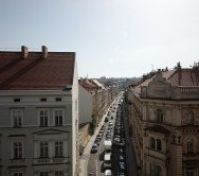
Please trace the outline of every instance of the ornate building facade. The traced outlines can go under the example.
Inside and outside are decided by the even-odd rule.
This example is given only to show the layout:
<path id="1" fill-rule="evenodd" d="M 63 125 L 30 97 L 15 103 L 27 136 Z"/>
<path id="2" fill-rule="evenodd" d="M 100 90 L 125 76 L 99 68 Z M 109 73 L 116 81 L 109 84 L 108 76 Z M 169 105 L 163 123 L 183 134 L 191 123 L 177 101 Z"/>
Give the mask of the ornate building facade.
<path id="1" fill-rule="evenodd" d="M 165 71 L 160 71 L 150 78 L 146 80 L 137 86 L 128 88 L 129 115 L 130 125 L 132 128 L 132 141 L 134 145 L 138 167 L 140 171 L 140 175 L 149 176 L 199 176 L 199 68 L 186 69 L 182 69 L 179 64 L 175 70 Z"/>

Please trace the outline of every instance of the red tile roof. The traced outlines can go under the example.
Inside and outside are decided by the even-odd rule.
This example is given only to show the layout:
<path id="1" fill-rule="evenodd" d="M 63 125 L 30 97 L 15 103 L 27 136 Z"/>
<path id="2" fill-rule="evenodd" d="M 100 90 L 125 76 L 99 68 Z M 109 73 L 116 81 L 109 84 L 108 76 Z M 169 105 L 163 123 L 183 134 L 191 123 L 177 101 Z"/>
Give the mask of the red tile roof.
<path id="1" fill-rule="evenodd" d="M 73 81 L 74 66 L 75 60 L 75 53 L 69 52 L 48 52 L 48 57 L 43 60 L 41 52 L 29 52 L 28 58 L 23 59 L 20 52 L 0 52 L 0 90 L 20 90 L 45 89 L 62 89 L 68 85 L 72 85 Z"/>
<path id="2" fill-rule="evenodd" d="M 172 86 L 177 87 L 179 86 L 184 87 L 198 87 L 199 85 L 199 72 L 195 71 L 192 69 L 181 68 L 180 73 L 179 72 L 178 70 L 171 70 L 164 72 L 162 72 L 162 77 L 166 79 Z M 142 92 L 141 91 L 141 87 L 148 86 L 151 81 L 157 76 L 155 75 L 148 79 L 147 79 L 143 82 L 134 88 L 134 90 L 138 93 Z M 180 85 L 179 82 L 179 74 L 180 74 L 181 74 L 180 81 Z"/>
<path id="3" fill-rule="evenodd" d="M 102 88 L 101 87 L 95 83 L 92 79 L 80 79 L 79 82 L 79 84 L 87 90 L 90 91 L 98 90 Z"/>

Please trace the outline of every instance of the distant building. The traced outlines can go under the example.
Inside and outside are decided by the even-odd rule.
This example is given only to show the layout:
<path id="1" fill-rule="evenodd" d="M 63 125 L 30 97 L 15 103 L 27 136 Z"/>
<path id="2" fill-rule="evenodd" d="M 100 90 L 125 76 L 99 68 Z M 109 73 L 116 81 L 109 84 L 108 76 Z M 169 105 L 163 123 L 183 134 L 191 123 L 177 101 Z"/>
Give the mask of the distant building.
<path id="1" fill-rule="evenodd" d="M 0 52 L 0 175 L 5 176 L 73 176 L 77 175 L 78 159 L 78 126 L 79 122 L 78 107 L 78 85 L 77 70 L 75 60 L 75 53 L 65 52 L 48 52 L 45 46 L 42 47 L 42 52 L 28 52 L 27 48 L 23 46 L 21 52 Z"/>
<path id="2" fill-rule="evenodd" d="M 199 68 L 187 69 L 182 69 L 179 64 L 175 70 L 167 71 L 160 71 L 150 78 L 147 79 L 142 83 L 135 87 L 130 87 L 128 91 L 129 115 L 130 125 L 132 140 L 134 144 L 137 158 L 138 167 L 140 170 L 140 175 L 151 176 L 199 176 Z"/>
<path id="3" fill-rule="evenodd" d="M 80 85 L 92 95 L 92 117 L 96 119 L 97 123 L 100 121 L 103 115 L 107 109 L 114 97 L 111 96 L 111 89 L 109 88 L 104 87 L 101 83 L 94 79 L 80 79 L 79 81 Z"/>
<path id="4" fill-rule="evenodd" d="M 92 100 L 92 95 L 83 87 L 79 84 L 79 138 L 80 152 L 81 154 L 84 148 L 87 144 L 89 139 L 90 134 L 89 133 L 89 127 L 90 123 L 92 120 L 92 111 L 93 107 Z"/>

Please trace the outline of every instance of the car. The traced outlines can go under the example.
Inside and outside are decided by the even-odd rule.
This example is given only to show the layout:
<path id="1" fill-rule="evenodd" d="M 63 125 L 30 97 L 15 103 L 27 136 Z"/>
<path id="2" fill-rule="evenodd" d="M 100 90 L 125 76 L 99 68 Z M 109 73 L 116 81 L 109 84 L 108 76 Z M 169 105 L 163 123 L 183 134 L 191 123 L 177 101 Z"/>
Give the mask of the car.
<path id="1" fill-rule="evenodd" d="M 119 142 L 118 143 L 120 142 L 120 138 L 118 137 L 114 137 L 113 142 L 117 142 L 115 143 Z"/>
<path id="2" fill-rule="evenodd" d="M 96 138 L 99 139 L 103 138 L 102 137 L 102 134 L 98 134 Z"/>
<path id="3" fill-rule="evenodd" d="M 105 123 L 108 122 L 108 117 L 106 117 L 104 121 Z"/>
<path id="4" fill-rule="evenodd" d="M 104 172 L 104 176 L 112 176 L 112 171 L 110 169 L 106 169 Z"/>
<path id="5" fill-rule="evenodd" d="M 124 153 L 124 149 L 122 148 L 120 148 L 119 151 L 120 154 L 123 154 Z"/>
<path id="6" fill-rule="evenodd" d="M 120 171 L 115 175 L 118 176 L 125 176 L 126 175 L 124 171 Z"/>
<path id="7" fill-rule="evenodd" d="M 97 147 L 98 145 L 94 143 L 91 149 L 91 153 L 97 153 L 98 148 Z"/>
<path id="8" fill-rule="evenodd" d="M 112 167 L 112 166 L 111 162 L 104 162 L 103 164 L 103 168 L 104 170 L 109 169 L 113 168 Z"/>
<path id="9" fill-rule="evenodd" d="M 121 161 L 125 161 L 123 160 L 125 159 L 123 154 L 120 154 L 119 156 L 119 160 Z"/>
<path id="10" fill-rule="evenodd" d="M 125 169 L 125 163 L 121 161 L 119 163 L 119 169 L 122 171 L 126 170 Z"/>
<path id="11" fill-rule="evenodd" d="M 111 121 L 109 121 L 109 125 L 113 125 L 113 122 Z"/>

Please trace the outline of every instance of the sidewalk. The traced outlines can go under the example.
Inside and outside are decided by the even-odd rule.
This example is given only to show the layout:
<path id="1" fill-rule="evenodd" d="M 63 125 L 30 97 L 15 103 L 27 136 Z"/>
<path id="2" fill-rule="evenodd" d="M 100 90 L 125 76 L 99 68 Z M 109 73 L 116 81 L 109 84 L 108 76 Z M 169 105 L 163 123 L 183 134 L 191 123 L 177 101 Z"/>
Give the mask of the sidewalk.
<path id="1" fill-rule="evenodd" d="M 95 131 L 93 136 L 90 139 L 87 145 L 84 149 L 83 153 L 80 157 L 80 162 L 79 169 L 80 167 L 79 172 L 79 176 L 88 176 L 88 163 L 90 156 L 90 151 L 92 147 L 93 143 L 94 142 L 96 137 L 99 132 L 100 129 L 104 123 L 105 118 L 107 115 L 107 113 L 109 109 L 109 107 L 106 113 L 105 113 L 102 118 Z"/>
<path id="2" fill-rule="evenodd" d="M 88 176 L 88 163 L 90 156 L 90 151 L 97 135 L 99 133 L 100 129 L 104 123 L 105 117 L 106 117 L 111 105 L 115 103 L 115 102 L 118 97 L 117 95 L 110 105 L 106 112 L 103 116 L 95 131 L 93 136 L 90 139 L 87 145 L 84 149 L 83 153 L 80 157 L 79 172 L 79 176 Z"/>

